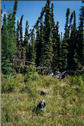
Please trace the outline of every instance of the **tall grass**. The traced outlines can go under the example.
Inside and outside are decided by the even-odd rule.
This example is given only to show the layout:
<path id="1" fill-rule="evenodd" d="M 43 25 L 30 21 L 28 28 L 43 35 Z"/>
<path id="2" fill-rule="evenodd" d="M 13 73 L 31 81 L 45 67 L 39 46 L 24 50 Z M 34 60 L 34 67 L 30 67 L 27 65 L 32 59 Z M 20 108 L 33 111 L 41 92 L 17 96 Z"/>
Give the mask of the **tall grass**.
<path id="1" fill-rule="evenodd" d="M 82 76 L 69 76 L 66 78 L 66 82 L 63 80 L 60 81 L 56 79 L 49 76 L 44 76 L 40 75 L 35 71 L 32 70 L 32 72 L 29 70 L 26 75 L 18 74 L 14 75 L 16 76 L 10 76 L 4 77 L 6 76 L 2 75 L 2 109 L 1 113 L 2 115 L 1 120 L 1 124 L 4 126 L 84 126 L 84 81 Z M 41 112 L 37 114 L 37 113 L 33 111 L 33 110 L 42 99 L 44 99 L 46 103 L 45 112 Z M 46 91 L 46 95 L 45 96 L 39 95 L 41 94 L 37 91 L 39 90 L 44 90 Z"/>

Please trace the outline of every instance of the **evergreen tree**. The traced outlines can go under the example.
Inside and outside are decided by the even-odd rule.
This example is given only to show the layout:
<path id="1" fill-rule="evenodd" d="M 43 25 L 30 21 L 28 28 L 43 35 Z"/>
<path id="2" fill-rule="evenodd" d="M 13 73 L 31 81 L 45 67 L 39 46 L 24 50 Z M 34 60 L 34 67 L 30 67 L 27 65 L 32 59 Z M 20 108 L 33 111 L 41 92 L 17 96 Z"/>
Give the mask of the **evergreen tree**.
<path id="1" fill-rule="evenodd" d="M 14 17 L 12 17 L 14 20 L 15 21 L 15 17 L 17 9 L 17 0 L 15 0 L 15 2 L 13 8 L 13 12 L 12 16 Z M 14 22 L 14 23 L 15 23 L 16 22 Z"/>
<path id="2" fill-rule="evenodd" d="M 70 39 L 68 45 L 68 70 L 72 73 L 76 73 L 80 66 L 80 64 L 78 60 L 77 47 L 77 35 L 76 22 L 76 17 L 75 10 L 72 15 L 73 15 L 73 24 L 71 26 L 71 34 Z"/>
<path id="3" fill-rule="evenodd" d="M 23 35 L 22 26 L 23 14 L 20 19 L 20 41 L 22 45 L 23 39 Z"/>
<path id="4" fill-rule="evenodd" d="M 9 55 L 10 60 L 14 58 L 16 53 L 16 40 L 14 30 L 13 23 L 12 14 L 10 12 L 8 15 L 8 19 L 7 19 L 8 21 L 7 25 L 8 37 L 8 41 L 9 45 L 8 43 L 9 47 L 9 52 L 8 57 Z"/>
<path id="5" fill-rule="evenodd" d="M 40 30 L 40 37 L 41 49 L 40 47 L 41 51 L 40 62 L 40 66 L 43 66 L 44 60 L 44 32 L 43 19 L 41 19 Z"/>
<path id="6" fill-rule="evenodd" d="M 72 11 L 70 18 L 70 28 L 71 26 L 71 25 L 73 17 L 73 13 Z"/>
<path id="7" fill-rule="evenodd" d="M 7 44 L 8 38 L 7 26 L 6 22 L 7 24 L 6 14 L 4 14 L 3 21 L 3 23 L 1 31 L 2 35 L 1 33 L 2 37 L 1 36 L 2 41 L 2 51 L 4 51 L 4 56 L 7 52 L 6 53 L 7 48 Z M 6 50 L 5 51 L 5 49 L 6 49 Z M 3 54 L 3 53 L 2 52 L 2 54 Z"/>
<path id="8" fill-rule="evenodd" d="M 54 18 L 53 7 L 54 7 L 52 2 L 51 7 L 51 27 L 52 37 L 52 41 L 53 53 L 53 57 L 52 64 L 52 68 L 55 72 L 55 65 L 54 67 L 55 63 L 55 56 L 54 58 L 55 54 L 55 48 L 56 44 L 55 46 L 56 42 L 56 38 L 57 36 L 55 23 Z"/>
<path id="9" fill-rule="evenodd" d="M 6 15 L 4 14 L 3 22 L 2 31 L 2 71 L 5 75 L 6 74 L 10 73 L 12 69 L 10 68 L 12 68 L 11 63 L 12 63 L 12 59 L 15 57 L 16 49 L 16 42 L 14 34 L 14 29 L 13 24 L 12 13 L 9 13 L 6 19 Z"/>
<path id="10" fill-rule="evenodd" d="M 36 65 L 39 66 L 40 64 L 41 51 L 41 47 L 40 34 L 40 28 L 38 24 L 37 23 L 36 30 Z"/>
<path id="11" fill-rule="evenodd" d="M 51 69 L 52 61 L 53 54 L 52 53 L 53 50 L 52 45 L 52 38 L 51 25 L 51 20 L 50 7 L 50 0 L 47 0 L 46 9 L 45 16 L 45 20 L 44 25 L 45 23 L 44 28 L 45 32 L 44 41 L 44 53 L 45 57 L 44 55 L 44 61 L 43 66 L 46 67 L 46 71 L 49 71 Z"/>
<path id="12" fill-rule="evenodd" d="M 20 30 L 19 25 L 19 20 L 17 20 L 17 24 L 16 37 L 17 45 L 17 49 L 19 49 L 19 40 L 20 36 L 19 31 Z"/>
<path id="13" fill-rule="evenodd" d="M 25 33 L 24 40 L 24 45 L 28 43 L 28 35 L 29 37 L 28 28 L 29 28 L 28 21 L 26 21 Z"/>
<path id="14" fill-rule="evenodd" d="M 26 59 L 29 61 L 31 61 L 31 44 L 29 42 L 27 45 L 27 54 Z"/>
<path id="15" fill-rule="evenodd" d="M 67 61 L 68 49 L 69 35 L 69 21 L 70 9 L 68 7 L 66 14 L 66 18 L 65 31 L 64 38 L 62 42 L 62 70 L 66 70 L 67 68 Z"/>
<path id="16" fill-rule="evenodd" d="M 17 24 L 16 35 L 16 41 L 17 51 L 16 55 L 17 53 L 17 58 L 20 58 L 21 56 L 20 48 L 21 48 L 20 35 L 20 25 L 19 20 L 17 20 Z"/>
<path id="17" fill-rule="evenodd" d="M 84 67 L 84 6 L 82 6 L 80 10 L 80 21 L 78 35 L 78 52 L 79 58 L 81 65 L 83 65 Z"/>
<path id="18" fill-rule="evenodd" d="M 26 59 L 27 55 L 28 43 L 28 36 L 29 38 L 28 27 L 29 29 L 28 21 L 26 21 L 25 34 L 24 38 L 23 47 L 24 50 L 23 51 L 25 61 L 27 58 Z"/>
<path id="19" fill-rule="evenodd" d="M 23 33 L 22 26 L 23 14 L 20 19 L 20 39 L 19 48 L 20 46 L 19 53 L 19 58 L 23 59 L 24 58 L 23 55 Z"/>
<path id="20" fill-rule="evenodd" d="M 54 74 L 56 71 L 60 71 L 61 67 L 61 63 L 60 65 L 61 61 L 60 57 L 61 59 L 60 55 L 61 51 L 60 53 L 61 49 L 60 51 L 61 47 L 60 40 L 59 29 L 58 31 L 59 27 L 59 22 L 57 22 L 56 26 L 54 27 L 56 27 L 54 32 L 54 36 L 52 36 L 56 39 L 54 39 L 53 52 L 54 53 L 53 60 L 53 64 L 52 65 Z"/>
<path id="21" fill-rule="evenodd" d="M 51 23 L 52 35 L 52 40 L 54 43 L 53 36 L 54 38 L 54 33 L 55 23 L 54 19 L 53 6 L 53 2 L 51 5 Z"/>
<path id="22" fill-rule="evenodd" d="M 1 53 L 2 57 L 1 55 L 1 60 L 2 62 L 1 63 L 2 73 L 7 74 L 11 71 L 11 65 L 10 61 L 8 57 L 8 37 L 7 26 L 6 22 L 7 24 L 6 14 L 4 14 L 3 20 L 3 24 L 1 32 L 1 42 L 2 46 Z"/>
<path id="23" fill-rule="evenodd" d="M 36 50 L 35 45 L 36 47 L 35 43 L 35 39 L 34 32 L 33 30 L 31 33 L 31 45 L 30 50 L 31 48 L 30 53 L 30 61 L 34 63 L 35 63 L 36 59 Z"/>
<path id="24" fill-rule="evenodd" d="M 13 8 L 12 18 L 13 20 L 13 24 L 14 36 L 15 34 L 15 22 L 16 18 L 15 17 L 17 9 L 17 3 L 18 5 L 17 0 L 15 0 L 15 2 Z"/>

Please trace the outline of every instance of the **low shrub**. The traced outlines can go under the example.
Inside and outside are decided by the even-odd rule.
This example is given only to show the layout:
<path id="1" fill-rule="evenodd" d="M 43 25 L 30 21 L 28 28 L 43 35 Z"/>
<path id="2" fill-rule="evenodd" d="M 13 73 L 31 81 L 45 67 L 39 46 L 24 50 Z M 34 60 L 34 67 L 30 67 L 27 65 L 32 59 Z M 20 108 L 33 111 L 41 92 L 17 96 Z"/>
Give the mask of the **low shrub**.
<path id="1" fill-rule="evenodd" d="M 1 91 L 2 93 L 9 92 L 13 91 L 16 85 L 15 78 L 14 77 L 10 75 L 6 76 L 2 75 L 1 80 L 2 80 L 1 87 Z"/>
<path id="2" fill-rule="evenodd" d="M 54 84 L 55 84 L 59 81 L 58 80 L 49 76 L 42 76 L 42 79 L 44 86 L 48 86 Z"/>
<path id="3" fill-rule="evenodd" d="M 39 79 L 39 75 L 36 71 L 36 67 L 32 65 L 31 65 L 27 67 L 27 73 L 25 75 L 25 79 L 24 80 L 25 82 L 29 80 L 35 81 Z"/>
<path id="4" fill-rule="evenodd" d="M 68 76 L 67 80 L 68 84 L 73 85 L 77 85 L 82 86 L 84 82 L 83 81 L 83 80 L 81 76 Z"/>

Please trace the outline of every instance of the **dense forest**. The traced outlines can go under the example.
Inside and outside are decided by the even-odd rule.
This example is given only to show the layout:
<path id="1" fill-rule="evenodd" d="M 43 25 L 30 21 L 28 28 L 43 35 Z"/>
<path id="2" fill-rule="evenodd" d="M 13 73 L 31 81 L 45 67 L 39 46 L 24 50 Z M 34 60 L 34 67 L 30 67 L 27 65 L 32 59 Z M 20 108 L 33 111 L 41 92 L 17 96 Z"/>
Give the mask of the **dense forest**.
<path id="1" fill-rule="evenodd" d="M 76 14 L 75 9 L 72 13 L 68 7 L 66 11 L 66 15 L 65 32 L 63 37 L 61 40 L 61 34 L 59 34 L 59 21 L 55 22 L 53 8 L 54 10 L 54 5 L 50 3 L 50 0 L 47 0 L 45 7 L 43 7 L 39 17 L 38 18 L 35 25 L 34 24 L 33 30 L 32 28 L 30 33 L 29 31 L 29 27 L 28 20 L 26 21 L 25 26 L 25 34 L 23 37 L 23 26 L 22 22 L 24 17 L 22 14 L 21 18 L 16 21 L 17 3 L 18 5 L 17 0 L 14 2 L 13 12 L 7 14 L 4 14 L 3 19 L 3 21 L 1 31 L 2 45 L 2 49 L 1 54 L 2 52 L 2 59 L 1 57 L 2 63 L 1 65 L 2 69 L 2 73 L 7 74 L 8 74 L 12 71 L 20 71 L 20 67 L 22 62 L 24 61 L 28 61 L 26 64 L 26 68 L 28 64 L 33 64 L 40 68 L 42 72 L 46 74 L 52 71 L 55 75 L 56 71 L 67 71 L 71 74 L 75 74 L 80 72 L 79 71 L 83 68 L 84 64 L 84 6 L 81 7 L 80 10 L 79 26 L 77 28 L 76 23 Z M 17 23 L 17 27 L 15 27 L 16 22 Z M 26 70 L 22 70 L 24 74 L 24 72 Z"/>

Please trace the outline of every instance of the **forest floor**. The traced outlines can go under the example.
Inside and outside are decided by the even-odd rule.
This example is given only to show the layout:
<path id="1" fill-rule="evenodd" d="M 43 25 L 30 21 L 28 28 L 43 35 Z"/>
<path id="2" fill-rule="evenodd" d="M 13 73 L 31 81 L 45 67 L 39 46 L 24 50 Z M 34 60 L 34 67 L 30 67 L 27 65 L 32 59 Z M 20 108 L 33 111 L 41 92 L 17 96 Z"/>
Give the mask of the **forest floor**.
<path id="1" fill-rule="evenodd" d="M 78 77 L 72 77 L 70 76 L 66 78 L 66 82 L 65 80 L 58 80 L 54 78 L 47 76 L 41 76 L 37 74 L 36 74 L 31 78 L 27 80 L 27 75 L 25 78 L 25 76 L 21 74 L 17 74 L 15 78 L 10 77 L 6 78 L 2 77 L 2 97 L 1 122 L 2 126 L 84 126 L 84 81 L 82 76 Z M 35 113 L 33 110 L 41 100 L 43 100 L 44 99 L 46 104 L 45 111 L 43 112 Z M 39 90 L 44 90 L 46 91 L 46 95 L 44 96 L 40 95 Z M 10 85 L 11 83 L 12 87 Z M 8 84 L 8 88 L 7 86 Z"/>

